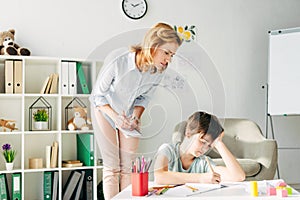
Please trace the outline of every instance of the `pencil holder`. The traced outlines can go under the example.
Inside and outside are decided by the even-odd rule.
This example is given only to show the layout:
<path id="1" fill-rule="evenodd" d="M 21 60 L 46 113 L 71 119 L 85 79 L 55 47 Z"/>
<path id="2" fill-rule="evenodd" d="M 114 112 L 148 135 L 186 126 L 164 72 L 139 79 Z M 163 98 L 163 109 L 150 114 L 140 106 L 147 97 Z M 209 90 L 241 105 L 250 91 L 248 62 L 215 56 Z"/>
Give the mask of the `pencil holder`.
<path id="1" fill-rule="evenodd" d="M 131 174 L 132 192 L 132 196 L 144 196 L 148 194 L 148 172 L 143 172 L 145 173 L 133 173 Z"/>

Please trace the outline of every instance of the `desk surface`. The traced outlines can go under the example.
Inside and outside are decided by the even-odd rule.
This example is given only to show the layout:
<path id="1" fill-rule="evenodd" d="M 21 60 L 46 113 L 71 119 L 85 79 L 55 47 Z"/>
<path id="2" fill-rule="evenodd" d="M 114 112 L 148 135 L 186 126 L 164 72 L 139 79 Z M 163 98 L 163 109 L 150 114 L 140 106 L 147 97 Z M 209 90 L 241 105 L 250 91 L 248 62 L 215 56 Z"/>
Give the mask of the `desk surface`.
<path id="1" fill-rule="evenodd" d="M 164 199 L 199 199 L 199 197 L 205 197 L 205 199 L 210 199 L 241 200 L 241 199 L 245 200 L 252 199 L 250 200 L 256 199 L 254 200 L 267 199 L 275 200 L 278 199 L 282 199 L 282 198 L 275 196 L 266 196 L 268 195 L 262 193 L 257 197 L 252 197 L 247 189 L 248 185 L 248 182 L 241 182 L 243 183 L 229 185 L 228 187 L 222 188 L 208 192 L 200 194 L 196 194 L 191 196 L 185 196 L 185 194 L 180 194 L 176 192 L 175 193 L 176 188 L 172 188 L 170 189 L 165 193 L 161 195 L 152 195 L 146 198 Z M 118 194 L 113 198 L 113 200 L 126 199 L 139 199 L 144 198 L 146 197 L 133 197 L 131 194 L 131 185 L 124 190 Z M 288 199 L 296 199 L 300 200 L 300 193 L 295 190 L 293 190 L 293 195 L 288 196 Z M 150 186 L 154 185 L 154 183 L 149 183 Z M 260 188 L 259 186 L 259 191 L 261 191 L 262 187 Z"/>

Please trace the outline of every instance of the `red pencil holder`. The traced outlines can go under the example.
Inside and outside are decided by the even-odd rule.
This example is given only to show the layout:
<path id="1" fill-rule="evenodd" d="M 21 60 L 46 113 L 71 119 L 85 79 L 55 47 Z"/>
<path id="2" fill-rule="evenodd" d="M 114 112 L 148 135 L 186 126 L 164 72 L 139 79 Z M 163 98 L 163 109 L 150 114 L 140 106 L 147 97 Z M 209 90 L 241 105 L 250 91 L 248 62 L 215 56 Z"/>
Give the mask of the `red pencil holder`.
<path id="1" fill-rule="evenodd" d="M 144 172 L 146 173 L 133 173 L 131 174 L 132 192 L 132 196 L 144 196 L 148 194 L 148 172 Z"/>

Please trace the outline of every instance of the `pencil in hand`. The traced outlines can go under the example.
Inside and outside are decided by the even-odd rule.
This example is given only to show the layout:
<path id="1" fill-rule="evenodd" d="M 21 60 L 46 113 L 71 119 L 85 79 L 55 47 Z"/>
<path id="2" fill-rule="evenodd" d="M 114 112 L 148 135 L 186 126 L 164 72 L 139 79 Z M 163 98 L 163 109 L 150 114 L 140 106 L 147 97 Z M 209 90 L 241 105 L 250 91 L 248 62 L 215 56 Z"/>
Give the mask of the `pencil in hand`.
<path id="1" fill-rule="evenodd" d="M 213 174 L 215 174 L 215 172 L 212 166 L 211 165 L 210 161 L 209 161 L 208 157 L 205 157 L 207 163 L 208 163 L 210 170 Z M 215 181 L 218 183 L 220 183 L 220 178 L 218 175 L 219 179 L 218 177 Z M 214 175 L 214 176 L 215 176 L 216 175 Z"/>
<path id="2" fill-rule="evenodd" d="M 213 167 L 212 167 L 210 162 L 207 156 L 205 158 L 207 163 L 208 163 L 210 169 L 212 173 L 215 173 Z"/>

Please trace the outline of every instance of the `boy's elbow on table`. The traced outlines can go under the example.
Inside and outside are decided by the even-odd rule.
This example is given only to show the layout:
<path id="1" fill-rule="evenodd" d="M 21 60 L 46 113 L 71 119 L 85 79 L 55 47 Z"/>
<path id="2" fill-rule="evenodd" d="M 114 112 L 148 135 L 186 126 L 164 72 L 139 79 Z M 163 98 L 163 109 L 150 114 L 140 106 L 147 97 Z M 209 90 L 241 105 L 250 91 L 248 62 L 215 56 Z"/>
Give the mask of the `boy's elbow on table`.
<path id="1" fill-rule="evenodd" d="M 244 181 L 246 179 L 246 175 L 245 175 L 244 171 L 243 171 L 238 178 L 238 181 Z"/>
<path id="2" fill-rule="evenodd" d="M 245 175 L 244 171 L 243 171 L 239 173 L 234 175 L 233 177 L 234 177 L 232 181 L 242 182 L 243 181 L 246 179 L 246 175 Z"/>

